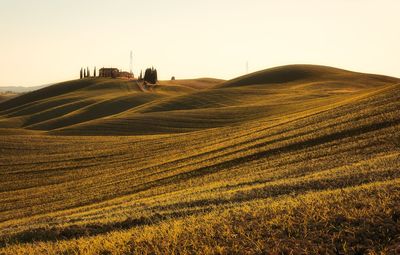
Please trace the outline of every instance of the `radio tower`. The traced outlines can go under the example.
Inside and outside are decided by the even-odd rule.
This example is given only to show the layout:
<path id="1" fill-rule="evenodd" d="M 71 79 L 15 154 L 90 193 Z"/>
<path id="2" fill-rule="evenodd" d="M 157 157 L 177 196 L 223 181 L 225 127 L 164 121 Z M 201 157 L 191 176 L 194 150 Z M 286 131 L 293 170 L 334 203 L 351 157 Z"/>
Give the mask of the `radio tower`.
<path id="1" fill-rule="evenodd" d="M 133 71 L 132 73 L 133 65 L 133 54 L 131 50 L 130 52 L 130 72 L 132 75 Z"/>

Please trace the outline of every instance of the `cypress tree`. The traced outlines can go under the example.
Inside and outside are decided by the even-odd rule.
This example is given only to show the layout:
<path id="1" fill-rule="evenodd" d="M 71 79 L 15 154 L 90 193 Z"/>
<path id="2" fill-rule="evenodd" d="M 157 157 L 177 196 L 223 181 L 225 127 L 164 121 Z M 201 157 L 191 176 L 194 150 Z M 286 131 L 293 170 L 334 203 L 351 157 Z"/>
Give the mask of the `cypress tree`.
<path id="1" fill-rule="evenodd" d="M 152 69 L 148 68 L 145 70 L 144 79 L 147 83 L 148 82 L 150 81 L 151 70 Z"/>
<path id="2" fill-rule="evenodd" d="M 88 77 L 87 76 L 86 69 L 84 69 L 84 78 Z"/>
<path id="3" fill-rule="evenodd" d="M 94 77 L 96 77 L 96 67 L 94 67 Z"/>
<path id="4" fill-rule="evenodd" d="M 147 68 L 145 71 L 144 77 L 144 81 L 148 82 L 152 84 L 156 84 L 156 83 L 158 79 L 157 74 L 157 70 L 153 67 L 151 68 Z"/>
<path id="5" fill-rule="evenodd" d="M 150 80 L 149 82 L 153 84 L 156 84 L 157 80 L 157 70 L 155 69 L 153 69 L 151 73 Z"/>
<path id="6" fill-rule="evenodd" d="M 88 66 L 87 69 L 87 76 L 90 77 L 90 71 Z"/>
<path id="7" fill-rule="evenodd" d="M 83 77 L 83 71 L 81 67 L 80 72 L 80 79 L 84 78 Z"/>

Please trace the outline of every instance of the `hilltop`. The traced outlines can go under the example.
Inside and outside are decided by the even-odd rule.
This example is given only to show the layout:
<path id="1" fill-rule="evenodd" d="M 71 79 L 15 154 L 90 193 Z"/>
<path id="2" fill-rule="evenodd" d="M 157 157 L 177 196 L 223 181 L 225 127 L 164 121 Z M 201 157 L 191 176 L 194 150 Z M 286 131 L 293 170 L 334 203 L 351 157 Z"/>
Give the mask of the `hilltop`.
<path id="1" fill-rule="evenodd" d="M 395 82 L 399 79 L 381 75 L 377 75 L 354 72 L 331 67 L 314 65 L 290 65 L 288 66 L 281 66 L 259 71 L 257 72 L 242 76 L 226 82 L 221 85 L 224 86 L 239 86 L 267 84 L 301 83 L 307 86 L 312 85 L 314 86 L 323 83 L 324 86 L 342 86 L 347 88 L 375 86 L 382 82 Z"/>
<path id="2" fill-rule="evenodd" d="M 400 95 L 400 80 L 393 77 L 353 72 L 324 66 L 292 65 L 263 70 L 227 81 L 207 78 L 192 80 L 163 81 L 152 90 L 142 90 L 134 81 L 98 78 L 90 78 L 60 83 L 0 103 L 0 254 L 241 254 L 245 251 L 249 254 L 392 254 L 400 242 Z"/>

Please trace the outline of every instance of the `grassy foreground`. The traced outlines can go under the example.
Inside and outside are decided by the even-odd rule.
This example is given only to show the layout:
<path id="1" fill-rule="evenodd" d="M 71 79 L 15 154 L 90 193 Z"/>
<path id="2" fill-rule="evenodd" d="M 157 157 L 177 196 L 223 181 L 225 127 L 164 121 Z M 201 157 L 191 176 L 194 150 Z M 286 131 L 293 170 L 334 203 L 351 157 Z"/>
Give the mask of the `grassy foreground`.
<path id="1" fill-rule="evenodd" d="M 322 67 L 296 66 L 268 70 L 216 85 L 186 81 L 188 85 L 165 83 L 156 91 L 138 91 L 134 84 L 124 83 L 117 89 L 107 81 L 85 80 L 74 88 L 58 85 L 51 92 L 30 94 L 0 104 L 0 254 L 394 254 L 400 243 L 400 90 L 399 79 L 355 73 Z"/>

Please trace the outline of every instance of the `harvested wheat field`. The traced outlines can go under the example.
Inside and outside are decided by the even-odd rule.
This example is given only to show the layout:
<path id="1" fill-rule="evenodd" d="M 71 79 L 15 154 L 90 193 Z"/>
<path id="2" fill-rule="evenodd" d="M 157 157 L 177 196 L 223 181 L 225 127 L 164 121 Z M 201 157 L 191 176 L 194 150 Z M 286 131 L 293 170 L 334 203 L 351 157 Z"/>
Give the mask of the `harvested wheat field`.
<path id="1" fill-rule="evenodd" d="M 324 66 L 292 65 L 268 69 L 227 81 L 208 78 L 189 80 L 163 81 L 150 89 L 143 89 L 136 81 L 107 78 L 89 78 L 60 83 L 4 101 L 0 105 L 0 254 L 395 254 L 400 244 L 400 79 L 384 76 L 352 72 Z"/>

